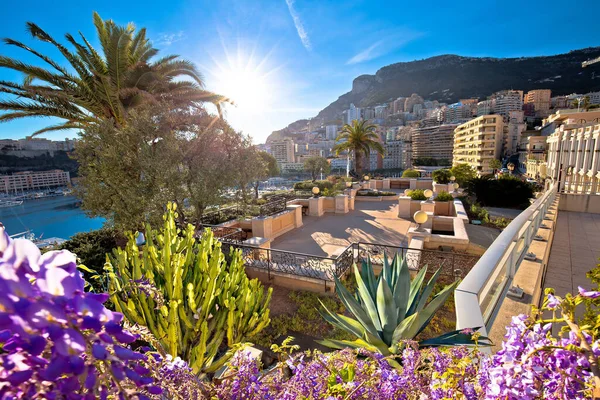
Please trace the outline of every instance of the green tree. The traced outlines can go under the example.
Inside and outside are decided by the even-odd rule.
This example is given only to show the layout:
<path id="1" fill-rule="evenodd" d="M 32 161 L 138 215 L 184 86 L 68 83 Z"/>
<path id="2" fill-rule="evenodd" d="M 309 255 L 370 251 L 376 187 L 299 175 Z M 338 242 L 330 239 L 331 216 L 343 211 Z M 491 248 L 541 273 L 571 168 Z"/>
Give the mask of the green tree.
<path id="1" fill-rule="evenodd" d="M 318 156 L 314 156 L 307 159 L 304 163 L 304 170 L 310 173 L 313 182 L 315 181 L 320 173 L 328 174 L 330 171 L 330 165 L 326 158 Z"/>
<path id="2" fill-rule="evenodd" d="M 236 163 L 246 143 L 241 135 L 237 133 L 223 120 L 209 115 L 201 110 L 193 109 L 171 113 L 168 108 L 158 104 L 154 106 L 142 107 L 130 112 L 127 125 L 117 128 L 109 120 L 90 127 L 81 133 L 81 140 L 77 141 L 74 154 L 80 165 L 80 180 L 76 191 L 83 201 L 82 208 L 90 215 L 104 217 L 121 229 L 141 229 L 147 221 L 153 224 L 160 223 L 166 202 L 175 201 L 180 207 L 180 222 L 184 221 L 188 213 L 196 222 L 200 219 L 206 207 L 220 204 L 226 191 L 235 185 L 240 168 Z M 184 209 L 184 200 L 189 207 Z"/>
<path id="3" fill-rule="evenodd" d="M 125 125 L 128 111 L 142 104 L 159 100 L 166 101 L 174 107 L 198 107 L 204 102 L 213 102 L 217 105 L 225 99 L 203 89 L 204 83 L 202 76 L 191 62 L 181 59 L 176 54 L 154 60 L 159 51 L 152 47 L 144 28 L 136 30 L 133 24 L 118 26 L 111 20 L 103 20 L 95 11 L 92 17 L 101 49 L 95 49 L 81 33 L 79 41 L 69 34 L 65 36 L 74 51 L 61 44 L 34 23 L 28 22 L 27 29 L 33 38 L 52 45 L 67 60 L 67 67 L 16 39 L 3 39 L 6 44 L 20 48 L 43 63 L 44 67 L 31 64 L 10 57 L 0 56 L 0 66 L 25 75 L 24 83 L 0 81 L 0 92 L 14 96 L 0 101 L 0 122 L 29 117 L 57 117 L 61 122 L 36 131 L 34 135 L 49 131 L 69 129 L 83 129 L 110 119 L 117 128 Z M 192 80 L 181 80 L 185 75 Z"/>
<path id="4" fill-rule="evenodd" d="M 457 164 L 453 166 L 450 170 L 456 181 L 461 187 L 465 187 L 468 182 L 476 177 L 476 171 L 472 167 L 467 164 Z"/>
<path id="5" fill-rule="evenodd" d="M 147 243 L 141 249 L 136 245 L 134 233 L 128 233 L 129 240 L 125 249 L 117 249 L 107 260 L 106 268 L 109 275 L 109 293 L 117 311 L 122 312 L 131 324 L 146 326 L 166 351 L 174 357 L 178 356 L 185 360 L 196 373 L 213 372 L 226 361 L 232 352 L 227 352 L 222 356 L 218 353 L 226 348 L 233 349 L 248 338 L 260 332 L 269 322 L 269 305 L 272 289 L 265 290 L 257 279 L 250 280 L 245 272 L 241 251 L 228 249 L 228 258 L 223 254 L 220 242 L 214 238 L 210 230 L 205 231 L 199 241 L 195 236 L 195 230 L 189 223 L 183 231 L 176 227 L 176 205 L 168 204 L 162 228 L 154 231 L 149 224 L 145 228 Z"/>
<path id="6" fill-rule="evenodd" d="M 432 176 L 433 179 L 436 183 L 445 184 L 449 183 L 452 176 L 451 170 L 447 169 L 441 169 L 433 171 Z"/>
<path id="7" fill-rule="evenodd" d="M 273 177 L 279 176 L 280 172 L 276 159 L 270 154 L 264 151 L 259 151 L 258 156 L 260 157 L 265 168 L 259 171 L 260 173 L 256 178 L 254 185 L 255 198 L 258 199 L 259 195 L 259 189 L 260 181 L 268 178 Z"/>
<path id="8" fill-rule="evenodd" d="M 360 175 L 363 169 L 363 158 L 368 159 L 372 150 L 383 156 L 385 151 L 375 131 L 376 127 L 373 125 L 368 125 L 366 120 L 360 121 L 354 120 L 351 125 L 345 124 L 342 129 L 336 140 L 337 144 L 332 148 L 338 156 L 342 151 L 350 151 L 354 156 L 356 172 Z"/>
<path id="9" fill-rule="evenodd" d="M 490 160 L 489 165 L 489 169 L 490 167 L 493 171 L 493 174 L 495 174 L 498 169 L 502 168 L 502 164 L 500 161 L 500 160 L 493 158 L 495 159 Z"/>

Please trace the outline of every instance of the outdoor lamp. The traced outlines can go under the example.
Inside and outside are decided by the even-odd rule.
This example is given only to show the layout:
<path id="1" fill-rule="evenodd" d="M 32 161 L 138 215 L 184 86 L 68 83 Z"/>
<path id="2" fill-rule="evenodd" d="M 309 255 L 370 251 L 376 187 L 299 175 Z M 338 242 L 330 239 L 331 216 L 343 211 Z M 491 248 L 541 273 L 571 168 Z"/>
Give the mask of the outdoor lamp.
<path id="1" fill-rule="evenodd" d="M 351 188 L 352 186 L 352 182 L 346 182 L 346 186 L 347 188 Z"/>
<path id="2" fill-rule="evenodd" d="M 315 197 L 317 197 L 320 192 L 320 189 L 316 186 L 312 188 L 312 192 Z"/>
<path id="3" fill-rule="evenodd" d="M 512 163 L 508 163 L 507 166 L 508 170 L 512 173 L 514 171 L 515 167 L 516 166 Z"/>
<path id="4" fill-rule="evenodd" d="M 428 216 L 426 212 L 419 210 L 414 213 L 413 218 L 416 223 L 417 223 L 417 227 L 416 231 L 422 232 L 423 230 L 421 227 L 421 225 L 428 221 Z"/>
<path id="5" fill-rule="evenodd" d="M 451 181 L 455 181 L 456 180 L 455 176 L 451 176 L 450 179 Z"/>
<path id="6" fill-rule="evenodd" d="M 135 240 L 138 247 L 144 245 L 146 242 L 144 234 L 142 232 L 138 232 L 138 233 Z"/>
<path id="7" fill-rule="evenodd" d="M 454 183 L 453 186 L 455 192 L 458 190 L 459 186 L 459 184 L 458 183 Z"/>
<path id="8" fill-rule="evenodd" d="M 411 189 L 407 189 L 404 191 L 404 195 L 408 197 L 409 197 L 412 191 Z"/>
<path id="9" fill-rule="evenodd" d="M 368 177 L 370 176 L 366 175 L 364 176 L 364 180 L 368 182 L 370 178 Z"/>
<path id="10" fill-rule="evenodd" d="M 430 198 L 433 196 L 433 191 L 429 189 L 426 189 L 424 192 L 425 197 L 429 199 Z"/>

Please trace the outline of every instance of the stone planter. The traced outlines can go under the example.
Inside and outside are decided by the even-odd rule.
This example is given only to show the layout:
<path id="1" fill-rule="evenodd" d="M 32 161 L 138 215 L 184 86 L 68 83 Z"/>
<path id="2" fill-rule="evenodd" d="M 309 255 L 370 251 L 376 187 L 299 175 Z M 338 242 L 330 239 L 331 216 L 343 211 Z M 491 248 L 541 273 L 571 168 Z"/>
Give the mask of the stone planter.
<path id="1" fill-rule="evenodd" d="M 452 216 L 452 211 L 453 207 L 452 206 L 452 202 L 448 201 L 444 202 L 438 201 L 434 201 L 435 206 L 434 207 L 434 215 L 445 216 Z"/>
<path id="2" fill-rule="evenodd" d="M 438 194 L 443 191 L 448 191 L 448 184 L 434 183 L 433 184 L 433 188 L 434 194 Z"/>

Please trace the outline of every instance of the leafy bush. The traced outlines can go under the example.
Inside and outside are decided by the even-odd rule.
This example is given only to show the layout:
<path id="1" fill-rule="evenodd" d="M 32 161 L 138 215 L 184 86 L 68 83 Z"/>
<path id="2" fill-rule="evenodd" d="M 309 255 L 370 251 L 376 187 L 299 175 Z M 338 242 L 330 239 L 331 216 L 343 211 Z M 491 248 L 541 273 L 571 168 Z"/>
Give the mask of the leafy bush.
<path id="1" fill-rule="evenodd" d="M 437 183 L 442 184 L 448 184 L 452 175 L 451 171 L 448 169 L 441 169 L 433 171 L 432 176 L 433 180 Z"/>
<path id="2" fill-rule="evenodd" d="M 420 173 L 418 171 L 411 169 L 407 169 L 402 173 L 402 177 L 405 178 L 416 178 L 420 177 Z"/>
<path id="3" fill-rule="evenodd" d="M 227 259 L 221 250 L 221 244 L 207 228 L 200 241 L 196 239 L 193 225 L 188 225 L 184 231 L 177 229 L 175 222 L 177 217 L 175 204 L 168 204 L 162 229 L 154 230 L 147 226 L 146 231 L 147 243 L 140 252 L 133 234 L 128 234 L 129 240 L 125 249 L 117 249 L 107 265 L 110 280 L 109 293 L 117 311 L 122 312 L 131 324 L 137 324 L 147 328 L 172 357 L 182 357 L 196 373 L 213 371 L 225 362 L 228 354 L 218 354 L 226 347 L 231 348 L 263 329 L 269 322 L 269 304 L 272 288 L 265 294 L 262 286 L 257 279 L 250 280 L 246 275 L 241 252 L 227 249 Z"/>
<path id="4" fill-rule="evenodd" d="M 490 224 L 500 229 L 503 229 L 507 227 L 512 221 L 513 220 L 503 217 L 498 217 L 496 218 L 490 218 Z"/>
<path id="5" fill-rule="evenodd" d="M 475 170 L 469 165 L 464 163 L 462 164 L 458 164 L 453 166 L 450 170 L 451 174 L 455 177 L 456 181 L 461 187 L 465 187 L 470 180 L 474 179 L 477 175 Z"/>
<path id="6" fill-rule="evenodd" d="M 434 200 L 436 201 L 443 202 L 453 201 L 454 200 L 453 196 L 449 193 L 445 191 L 442 191 L 438 193 Z"/>
<path id="7" fill-rule="evenodd" d="M 534 198 L 534 189 L 532 185 L 517 178 L 510 176 L 506 176 L 496 180 L 485 177 L 472 179 L 466 187 L 467 192 L 476 198 L 477 202 L 485 206 L 526 209 L 530 204 L 530 199 Z"/>
<path id="8" fill-rule="evenodd" d="M 468 209 L 469 218 L 472 220 L 479 220 L 483 223 L 489 223 L 490 219 L 489 218 L 489 212 L 479 205 L 477 204 L 471 204 L 471 205 Z"/>
<path id="9" fill-rule="evenodd" d="M 326 189 L 332 189 L 334 185 L 333 184 L 333 183 L 327 180 L 322 180 L 324 181 L 314 181 L 316 182 L 308 181 L 296 182 L 294 185 L 294 190 L 311 191 L 315 186 L 318 187 L 322 192 Z"/>
<path id="10" fill-rule="evenodd" d="M 427 198 L 424 193 L 424 190 L 420 189 L 415 189 L 410 191 L 410 196 L 412 200 L 427 200 Z"/>
<path id="11" fill-rule="evenodd" d="M 357 191 L 357 196 L 371 196 L 375 197 L 382 196 L 395 196 L 396 194 L 397 193 L 387 191 L 383 191 L 365 190 L 361 190 Z"/>

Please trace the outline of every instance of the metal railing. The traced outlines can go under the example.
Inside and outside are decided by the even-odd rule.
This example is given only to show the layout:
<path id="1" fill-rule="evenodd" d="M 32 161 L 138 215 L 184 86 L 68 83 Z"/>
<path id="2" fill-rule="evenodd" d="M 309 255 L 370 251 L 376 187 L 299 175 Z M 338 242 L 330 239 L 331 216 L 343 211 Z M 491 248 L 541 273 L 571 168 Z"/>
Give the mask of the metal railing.
<path id="1" fill-rule="evenodd" d="M 390 262 L 397 253 L 407 261 L 409 269 L 417 271 L 427 265 L 432 273 L 439 268 L 442 269 L 440 275 L 454 279 L 459 279 L 464 277 L 478 261 L 479 256 L 463 253 L 459 253 L 451 251 L 440 251 L 424 249 L 417 249 L 370 243 L 360 242 L 356 244 L 357 246 L 357 261 L 363 261 L 370 257 L 372 263 L 378 265 L 382 265 L 386 256 Z"/>
<path id="2" fill-rule="evenodd" d="M 547 191 L 528 208 L 520 214 L 505 228 L 466 276 L 456 289 L 454 294 L 457 320 L 457 329 L 471 328 L 479 326 L 483 327 L 483 334 L 487 333 L 492 324 L 508 288 L 549 208 L 553 203 L 556 196 L 556 187 L 552 184 Z"/>

